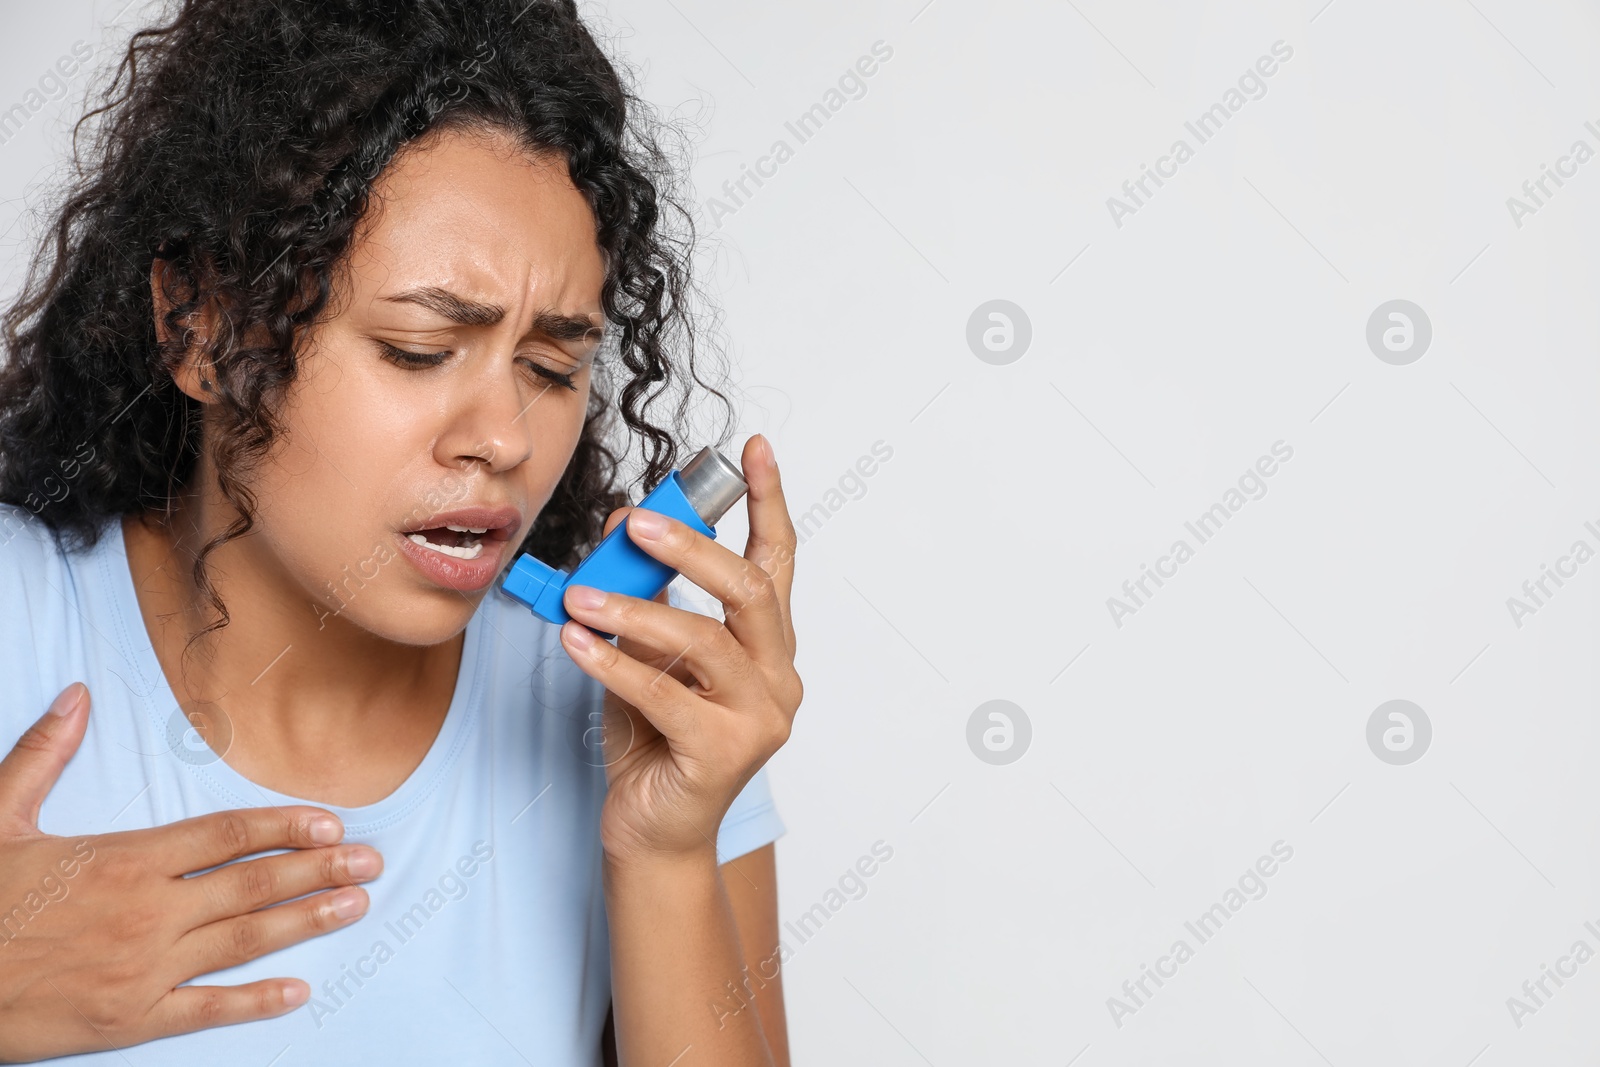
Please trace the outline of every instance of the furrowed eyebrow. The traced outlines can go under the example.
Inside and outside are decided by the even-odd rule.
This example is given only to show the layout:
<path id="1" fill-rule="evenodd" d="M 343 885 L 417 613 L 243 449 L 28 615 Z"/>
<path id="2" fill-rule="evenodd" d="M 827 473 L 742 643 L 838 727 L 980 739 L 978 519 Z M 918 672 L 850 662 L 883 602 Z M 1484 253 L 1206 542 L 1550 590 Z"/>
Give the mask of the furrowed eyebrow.
<path id="1" fill-rule="evenodd" d="M 493 326 L 503 319 L 505 312 L 501 306 L 471 300 L 437 287 L 429 286 L 409 290 L 383 299 L 389 302 L 416 304 L 459 324 L 470 326 Z M 603 324 L 585 316 L 568 315 L 545 309 L 534 318 L 533 329 L 558 341 L 569 342 L 585 341 L 592 333 L 603 332 Z"/>
<path id="2" fill-rule="evenodd" d="M 497 323 L 504 317 L 504 309 L 497 305 L 482 303 L 466 299 L 441 288 L 429 286 L 413 289 L 383 299 L 390 302 L 417 304 L 459 324 L 471 326 L 489 326 Z"/>
<path id="3" fill-rule="evenodd" d="M 576 342 L 587 340 L 592 333 L 603 333 L 603 325 L 585 316 L 571 316 L 551 311 L 542 311 L 534 319 L 533 328 L 558 341 Z"/>

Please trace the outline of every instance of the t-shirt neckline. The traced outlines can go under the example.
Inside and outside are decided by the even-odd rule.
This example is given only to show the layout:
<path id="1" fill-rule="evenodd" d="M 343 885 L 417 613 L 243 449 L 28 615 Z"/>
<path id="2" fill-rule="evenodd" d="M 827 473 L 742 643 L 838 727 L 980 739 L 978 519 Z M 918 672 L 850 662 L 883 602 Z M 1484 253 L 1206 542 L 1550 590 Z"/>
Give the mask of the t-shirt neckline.
<path id="1" fill-rule="evenodd" d="M 117 630 L 128 644 L 123 653 L 141 674 L 150 697 L 145 702 L 155 737 L 167 745 L 194 778 L 230 807 L 309 805 L 330 811 L 343 821 L 347 838 L 373 833 L 399 822 L 416 809 L 432 793 L 466 742 L 481 701 L 485 653 L 480 616 L 491 597 L 485 597 L 467 623 L 457 678 L 445 719 L 422 761 L 392 793 L 375 803 L 350 808 L 278 792 L 246 778 L 208 748 L 185 745 L 182 734 L 187 728 L 174 693 L 154 649 L 140 609 L 120 518 L 111 519 L 109 535 L 101 538 L 100 566 L 119 625 Z"/>

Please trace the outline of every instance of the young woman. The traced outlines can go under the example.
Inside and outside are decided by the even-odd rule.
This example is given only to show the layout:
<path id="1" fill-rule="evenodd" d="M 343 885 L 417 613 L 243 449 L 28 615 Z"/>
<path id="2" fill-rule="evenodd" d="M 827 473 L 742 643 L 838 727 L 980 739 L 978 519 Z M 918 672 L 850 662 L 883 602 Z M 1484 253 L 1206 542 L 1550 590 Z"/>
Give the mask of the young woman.
<path id="1" fill-rule="evenodd" d="M 6 326 L 0 389 L 0 737 L 19 740 L 0 766 L 0 1061 L 198 1063 L 786 1064 L 772 842 L 783 831 L 760 767 L 785 740 L 801 698 L 789 604 L 795 539 L 770 445 L 757 435 L 742 448 L 751 536 L 742 554 L 667 518 L 621 506 L 619 452 L 637 442 L 651 486 L 685 456 L 651 413 L 670 385 L 697 384 L 685 303 L 689 247 L 664 231 L 671 170 L 626 87 L 565 0 L 185 0 L 165 26 L 137 34 L 95 119 L 94 149 Z M 635 543 L 720 601 L 720 612 L 572 588 L 564 601 L 575 622 L 548 625 L 498 588 L 519 550 L 568 567 L 619 521 Z"/>

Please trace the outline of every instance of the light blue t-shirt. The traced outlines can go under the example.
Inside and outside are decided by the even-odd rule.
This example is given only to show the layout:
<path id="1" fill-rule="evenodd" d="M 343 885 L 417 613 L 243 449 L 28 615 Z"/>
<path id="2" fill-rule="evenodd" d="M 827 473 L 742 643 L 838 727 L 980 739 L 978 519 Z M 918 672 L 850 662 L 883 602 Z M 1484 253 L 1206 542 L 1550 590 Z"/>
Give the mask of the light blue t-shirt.
<path id="1" fill-rule="evenodd" d="M 467 624 L 460 672 L 444 724 L 422 762 L 400 787 L 379 803 L 356 808 L 319 804 L 344 820 L 346 841 L 370 844 L 384 857 L 384 872 L 368 884 L 370 910 L 351 925 L 193 982 L 231 985 L 279 975 L 310 983 L 312 1001 L 277 1019 L 227 1026 L 49 1062 L 105 1065 L 244 1064 L 277 1067 L 318 1064 L 598 1065 L 601 1029 L 610 1001 L 609 950 L 598 829 L 607 776 L 589 735 L 604 690 L 571 662 L 551 625 L 494 587 Z M 140 612 L 119 521 L 112 521 L 94 548 L 62 555 L 42 523 L 25 509 L 0 504 L 0 674 L 7 690 L 0 713 L 0 753 L 8 749 L 66 685 L 83 680 L 93 700 L 86 737 L 42 807 L 41 830 L 63 836 L 134 830 L 233 808 L 317 803 L 261 788 L 232 769 L 187 726 L 153 650 Z M 720 827 L 716 847 L 723 862 L 770 843 L 784 832 L 763 769 L 737 797 Z M 670 602 L 710 613 L 675 594 Z"/>

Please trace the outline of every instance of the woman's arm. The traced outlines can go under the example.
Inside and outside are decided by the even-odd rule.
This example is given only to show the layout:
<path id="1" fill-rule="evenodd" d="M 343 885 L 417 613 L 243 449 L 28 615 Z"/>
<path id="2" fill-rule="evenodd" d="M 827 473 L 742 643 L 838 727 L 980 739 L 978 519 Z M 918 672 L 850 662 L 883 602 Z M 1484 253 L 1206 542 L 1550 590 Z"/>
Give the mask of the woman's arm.
<path id="1" fill-rule="evenodd" d="M 789 1066 L 780 988 L 777 984 L 777 915 L 771 845 L 720 867 L 709 844 L 703 853 L 646 861 L 606 861 L 605 879 L 612 948 L 612 985 L 621 1063 L 675 1063 Z M 755 947 L 771 942 L 772 949 L 763 953 Z"/>
<path id="2" fill-rule="evenodd" d="M 769 444 L 752 436 L 742 458 L 749 489 L 750 536 L 743 557 L 677 520 L 638 508 L 614 513 L 606 531 L 626 520 L 629 538 L 724 604 L 724 621 L 654 601 L 569 585 L 563 602 L 572 618 L 561 630 L 563 645 L 579 667 L 603 684 L 608 787 L 600 828 L 611 951 L 615 1033 L 621 1067 L 667 1067 L 691 1053 L 695 1065 L 742 1067 L 788 1064 L 776 976 L 777 916 L 770 857 L 717 867 L 715 838 L 733 800 L 789 736 L 804 690 L 794 666 L 795 638 L 790 607 L 796 539 Z M 600 641 L 589 627 L 618 635 L 616 646 Z"/>
<path id="3" fill-rule="evenodd" d="M 782 984 L 775 848 L 770 844 L 722 865 L 720 871 L 736 920 L 750 989 L 741 994 L 746 1004 L 753 1000 L 776 1067 L 790 1067 Z"/>

